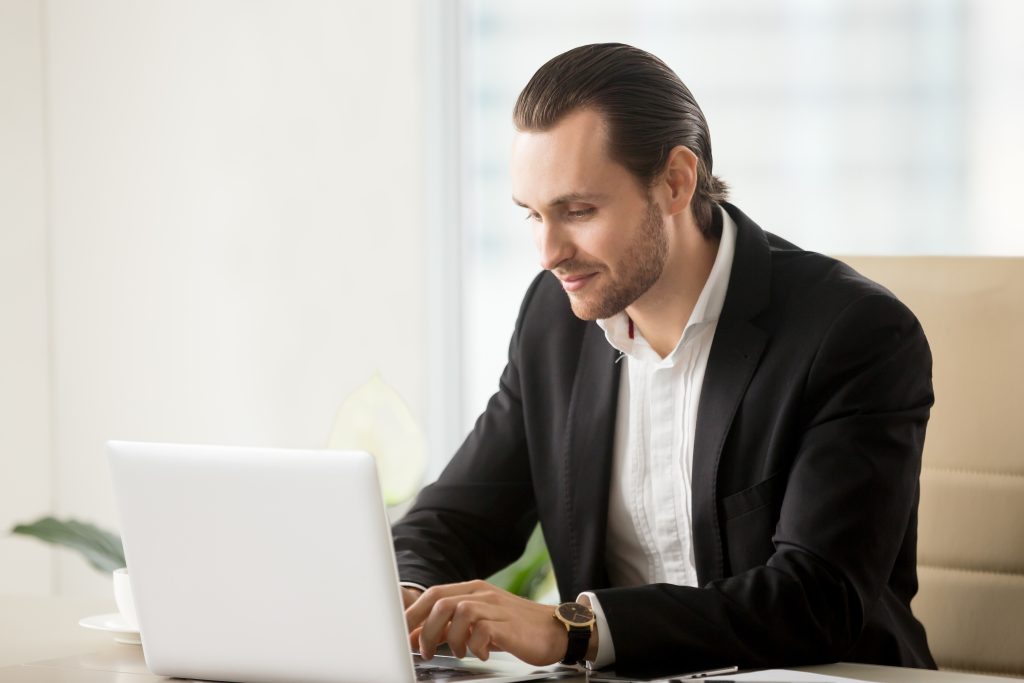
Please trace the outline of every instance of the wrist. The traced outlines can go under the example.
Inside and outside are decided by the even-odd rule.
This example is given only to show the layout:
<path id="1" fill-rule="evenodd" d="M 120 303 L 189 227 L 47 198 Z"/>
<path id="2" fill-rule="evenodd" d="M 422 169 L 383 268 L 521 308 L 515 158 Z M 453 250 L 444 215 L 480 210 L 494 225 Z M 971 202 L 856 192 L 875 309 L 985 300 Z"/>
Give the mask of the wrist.
<path id="1" fill-rule="evenodd" d="M 592 626 L 590 638 L 585 658 L 587 662 L 592 662 L 596 661 L 599 648 L 599 641 L 598 624 L 596 620 Z M 582 594 L 579 598 L 579 602 L 587 606 L 592 608 L 593 606 L 588 596 Z"/>
<path id="2" fill-rule="evenodd" d="M 553 637 L 552 655 L 556 663 L 561 661 L 567 651 L 569 642 L 568 637 L 568 632 L 562 623 L 552 619 Z"/>
<path id="3" fill-rule="evenodd" d="M 588 654 L 592 649 L 596 650 L 594 635 L 595 616 L 590 606 L 579 602 L 565 602 L 557 606 L 552 615 L 555 620 L 560 622 L 567 634 L 564 640 L 566 647 L 561 663 L 569 665 L 581 664 L 588 659 Z"/>

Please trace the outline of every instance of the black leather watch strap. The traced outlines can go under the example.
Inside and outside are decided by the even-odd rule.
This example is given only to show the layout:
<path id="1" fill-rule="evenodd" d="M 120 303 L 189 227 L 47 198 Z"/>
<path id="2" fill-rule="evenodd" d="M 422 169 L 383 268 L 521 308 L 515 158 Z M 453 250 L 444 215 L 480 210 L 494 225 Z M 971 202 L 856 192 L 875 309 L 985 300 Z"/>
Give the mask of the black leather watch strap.
<path id="1" fill-rule="evenodd" d="M 581 663 L 584 659 L 588 648 L 592 630 L 590 626 L 584 627 L 568 627 L 568 643 L 565 656 L 561 663 L 567 665 L 575 665 Z"/>

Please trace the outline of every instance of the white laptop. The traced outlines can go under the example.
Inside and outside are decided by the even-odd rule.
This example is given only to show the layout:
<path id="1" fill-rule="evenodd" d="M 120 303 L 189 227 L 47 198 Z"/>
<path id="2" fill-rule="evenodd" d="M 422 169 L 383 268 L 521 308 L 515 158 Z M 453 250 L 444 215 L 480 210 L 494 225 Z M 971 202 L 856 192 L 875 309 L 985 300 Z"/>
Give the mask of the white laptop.
<path id="1" fill-rule="evenodd" d="M 107 447 L 130 578 L 147 666 L 153 674 L 210 680 L 262 682 L 409 683 L 419 680 L 526 681 L 574 673 L 558 666 L 540 669 L 519 662 L 436 657 L 429 662 L 415 662 L 410 650 L 389 527 L 381 497 L 374 458 L 367 453 L 109 442 Z"/>

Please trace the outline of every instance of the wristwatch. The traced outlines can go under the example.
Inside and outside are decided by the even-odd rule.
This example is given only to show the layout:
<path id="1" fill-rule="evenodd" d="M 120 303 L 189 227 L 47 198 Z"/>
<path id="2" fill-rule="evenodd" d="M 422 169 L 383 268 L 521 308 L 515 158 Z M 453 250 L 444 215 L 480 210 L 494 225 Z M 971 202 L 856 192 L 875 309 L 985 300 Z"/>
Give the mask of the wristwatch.
<path id="1" fill-rule="evenodd" d="M 556 607 L 553 616 L 566 627 L 568 634 L 568 644 L 565 656 L 560 663 L 568 665 L 576 665 L 584 660 L 589 644 L 595 619 L 594 613 L 590 607 L 576 602 L 565 602 Z"/>

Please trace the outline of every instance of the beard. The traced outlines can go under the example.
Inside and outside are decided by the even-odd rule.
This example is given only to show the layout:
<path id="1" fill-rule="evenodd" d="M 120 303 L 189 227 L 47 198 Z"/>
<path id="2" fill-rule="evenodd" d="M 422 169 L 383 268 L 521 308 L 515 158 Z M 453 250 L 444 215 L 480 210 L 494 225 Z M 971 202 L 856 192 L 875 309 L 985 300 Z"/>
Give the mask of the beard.
<path id="1" fill-rule="evenodd" d="M 646 214 L 634 231 L 635 238 L 627 247 L 616 268 L 618 275 L 612 276 L 607 265 L 600 263 L 570 262 L 563 265 L 566 272 L 598 272 L 595 284 L 600 286 L 584 288 L 586 293 L 568 293 L 570 304 L 574 314 L 583 321 L 609 318 L 621 312 L 644 294 L 660 277 L 667 261 L 668 243 L 664 230 L 664 220 L 657 204 L 648 196 Z"/>

